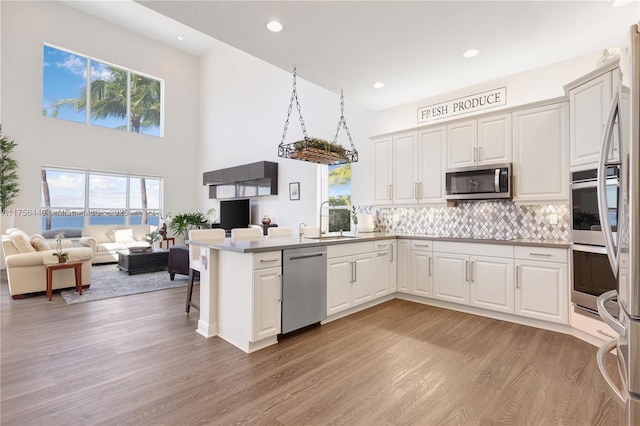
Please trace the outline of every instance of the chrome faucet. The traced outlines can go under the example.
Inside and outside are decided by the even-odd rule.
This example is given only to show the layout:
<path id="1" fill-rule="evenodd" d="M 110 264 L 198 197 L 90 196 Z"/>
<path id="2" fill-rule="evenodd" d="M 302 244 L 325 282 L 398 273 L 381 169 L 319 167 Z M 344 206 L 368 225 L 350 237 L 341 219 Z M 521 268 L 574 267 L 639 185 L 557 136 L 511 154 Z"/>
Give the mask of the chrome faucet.
<path id="1" fill-rule="evenodd" d="M 319 209 L 319 231 L 318 238 L 321 238 L 322 236 L 323 231 L 322 218 L 322 209 L 324 205 L 329 203 L 328 199 L 327 201 L 322 202 Z"/>
<path id="2" fill-rule="evenodd" d="M 300 223 L 299 226 L 299 238 L 302 239 L 303 233 L 303 227 L 307 228 L 305 227 L 308 226 L 304 223 Z"/>

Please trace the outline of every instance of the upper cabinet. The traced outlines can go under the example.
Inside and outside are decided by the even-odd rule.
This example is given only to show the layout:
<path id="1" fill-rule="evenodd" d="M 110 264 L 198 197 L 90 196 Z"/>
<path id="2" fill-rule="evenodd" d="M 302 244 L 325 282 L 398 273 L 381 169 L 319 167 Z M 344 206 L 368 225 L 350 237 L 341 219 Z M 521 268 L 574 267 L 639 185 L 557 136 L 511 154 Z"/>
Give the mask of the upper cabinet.
<path id="1" fill-rule="evenodd" d="M 379 204 L 394 204 L 398 205 L 419 204 L 444 204 L 444 171 L 447 149 L 446 126 L 437 126 L 422 129 L 418 131 L 411 131 L 399 133 L 392 136 L 374 139 L 374 203 Z"/>
<path id="2" fill-rule="evenodd" d="M 569 203 L 569 174 L 568 167 L 569 143 L 569 107 L 568 102 L 560 102 L 513 112 L 513 175 L 514 201 L 520 203 Z"/>
<path id="3" fill-rule="evenodd" d="M 447 127 L 448 138 L 447 168 L 452 168 L 511 162 L 512 156 L 512 144 L 511 113 L 487 116 L 476 120 L 469 120 L 452 124 Z"/>
<path id="4" fill-rule="evenodd" d="M 613 69 L 609 66 L 596 71 L 566 86 L 569 95 L 570 105 L 570 166 L 572 170 L 596 167 L 599 159 L 604 127 L 608 117 L 613 95 L 613 83 L 617 77 L 617 69 Z M 614 143 L 608 158 L 616 159 L 617 155 L 616 144 Z"/>

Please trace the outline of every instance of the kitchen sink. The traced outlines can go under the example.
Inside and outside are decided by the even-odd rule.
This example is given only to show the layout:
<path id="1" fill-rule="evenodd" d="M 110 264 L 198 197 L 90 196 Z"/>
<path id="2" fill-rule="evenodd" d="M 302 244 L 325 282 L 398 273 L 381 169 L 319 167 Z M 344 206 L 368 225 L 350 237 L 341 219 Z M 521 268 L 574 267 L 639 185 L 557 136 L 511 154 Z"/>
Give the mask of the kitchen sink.
<path id="1" fill-rule="evenodd" d="M 356 238 L 355 236 L 345 235 L 329 235 L 325 236 L 315 237 L 305 236 L 306 239 L 318 240 L 322 241 L 331 240 L 336 240 L 345 239 Z"/>

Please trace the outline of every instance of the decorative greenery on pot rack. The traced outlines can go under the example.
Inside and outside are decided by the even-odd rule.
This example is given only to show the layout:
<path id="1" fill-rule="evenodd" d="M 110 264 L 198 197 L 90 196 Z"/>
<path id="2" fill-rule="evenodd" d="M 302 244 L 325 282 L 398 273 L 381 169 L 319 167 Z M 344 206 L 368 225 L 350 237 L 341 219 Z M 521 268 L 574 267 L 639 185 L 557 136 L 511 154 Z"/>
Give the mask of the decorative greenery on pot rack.
<path id="1" fill-rule="evenodd" d="M 336 134 L 332 142 L 322 139 L 308 136 L 297 95 L 296 82 L 296 69 L 294 66 L 293 77 L 293 89 L 281 141 L 279 145 L 278 152 L 279 157 L 311 162 L 320 164 L 333 165 L 358 162 L 358 154 L 355 148 L 348 128 L 344 116 L 344 97 L 341 90 L 341 116 L 338 123 Z M 288 144 L 284 143 L 288 128 L 290 115 L 293 109 L 294 99 L 296 104 L 303 133 L 304 139 Z M 341 145 L 337 143 L 338 134 L 342 126 L 346 131 L 352 150 L 346 149 Z"/>

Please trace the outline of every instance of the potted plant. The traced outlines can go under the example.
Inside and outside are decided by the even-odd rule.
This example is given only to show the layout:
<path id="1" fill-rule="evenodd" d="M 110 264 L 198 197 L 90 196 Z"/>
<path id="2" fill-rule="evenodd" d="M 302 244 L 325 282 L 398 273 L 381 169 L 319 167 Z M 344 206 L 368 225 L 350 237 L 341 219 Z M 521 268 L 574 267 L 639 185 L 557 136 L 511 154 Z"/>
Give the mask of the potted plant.
<path id="1" fill-rule="evenodd" d="M 184 237 L 185 241 L 188 240 L 188 231 L 195 228 L 198 229 L 202 227 L 207 222 L 207 218 L 203 214 L 198 212 L 199 213 L 189 213 L 179 214 L 173 217 L 169 225 L 169 227 L 175 235 L 181 235 Z"/>
<path id="2" fill-rule="evenodd" d="M 14 140 L 10 139 L 2 134 L 2 128 L 0 123 L 0 213 L 4 213 L 6 209 L 12 205 L 19 192 L 17 168 L 18 170 L 18 162 L 10 156 L 17 145 Z"/>
<path id="3" fill-rule="evenodd" d="M 60 233 L 55 236 L 56 242 L 56 250 L 52 255 L 58 258 L 58 262 L 60 263 L 64 263 L 69 260 L 69 254 L 68 252 L 64 252 L 62 248 L 62 241 L 63 235 L 64 234 Z"/>
<path id="4" fill-rule="evenodd" d="M 156 242 L 160 241 L 163 237 L 159 232 L 153 231 L 150 233 L 146 234 L 145 239 L 145 240 L 149 245 L 153 246 Z"/>

